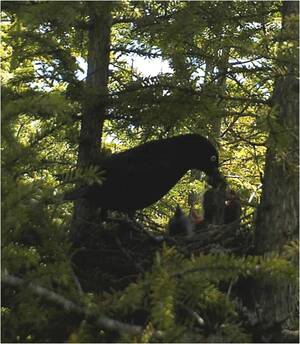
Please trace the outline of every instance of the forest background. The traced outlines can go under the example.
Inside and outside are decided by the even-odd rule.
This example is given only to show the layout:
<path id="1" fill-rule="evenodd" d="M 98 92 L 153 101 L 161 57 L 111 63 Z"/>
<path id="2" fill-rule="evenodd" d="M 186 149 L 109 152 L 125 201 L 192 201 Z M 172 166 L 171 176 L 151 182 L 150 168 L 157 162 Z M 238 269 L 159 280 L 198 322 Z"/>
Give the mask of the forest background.
<path id="1" fill-rule="evenodd" d="M 297 1 L 110 1 L 3 1 L 1 20 L 2 138 L 2 342 L 298 342 L 297 292 L 299 203 L 298 195 L 299 131 L 298 39 L 299 35 L 299 5 Z M 182 133 L 198 133 L 209 138 L 217 146 L 221 159 L 221 170 L 231 188 L 237 191 L 242 203 L 242 221 L 238 228 L 217 227 L 207 233 L 210 241 L 190 249 L 185 240 L 176 244 L 152 239 L 165 236 L 168 221 L 178 204 L 188 213 L 188 196 L 192 193 L 203 194 L 206 185 L 202 175 L 191 171 L 159 202 L 137 214 L 138 226 L 122 222 L 94 222 L 86 231 L 86 244 L 75 248 L 71 238 L 74 204 L 57 202 L 58 197 L 77 183 L 101 182 L 101 171 L 95 168 L 97 155 L 118 152 L 151 140 L 174 136 Z M 143 75 L 130 61 L 141 57 L 169 62 L 169 69 L 152 76 Z M 87 66 L 87 77 L 81 78 L 82 60 Z M 85 208 L 83 216 L 94 216 L 93 210 Z"/>

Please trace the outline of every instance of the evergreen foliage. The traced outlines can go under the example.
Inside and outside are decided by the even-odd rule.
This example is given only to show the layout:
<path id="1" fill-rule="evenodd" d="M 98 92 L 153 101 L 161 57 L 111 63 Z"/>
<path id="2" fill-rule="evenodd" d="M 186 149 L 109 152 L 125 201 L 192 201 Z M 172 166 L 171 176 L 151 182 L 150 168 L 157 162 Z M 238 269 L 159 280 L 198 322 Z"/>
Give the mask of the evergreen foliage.
<path id="1" fill-rule="evenodd" d="M 296 165 L 289 155 L 290 138 L 278 117 L 278 109 L 272 97 L 276 80 L 287 73 L 284 62 L 295 59 L 291 38 L 281 36 L 281 2 L 234 1 L 228 2 L 206 1 L 191 2 L 163 1 L 141 1 L 111 2 L 112 26 L 108 94 L 99 100 L 97 91 L 88 87 L 80 75 L 87 61 L 90 2 L 2 1 L 2 46 L 2 237 L 2 342 L 240 342 L 253 342 L 259 330 L 252 318 L 251 307 L 244 303 L 245 294 L 254 292 L 255 281 L 264 281 L 279 288 L 287 282 L 296 284 L 299 246 L 297 239 L 286 242 L 281 252 L 270 252 L 264 255 L 253 255 L 253 240 L 256 209 L 260 202 L 268 134 L 273 132 L 273 140 L 267 143 L 279 148 L 277 159 L 286 161 L 286 174 L 295 173 Z M 194 241 L 166 237 L 167 223 L 178 203 L 185 212 L 189 211 L 188 196 L 192 192 L 202 195 L 207 187 L 204 178 L 195 171 L 190 172 L 159 202 L 137 214 L 135 223 L 114 212 L 104 221 L 94 224 L 92 246 L 74 249 L 70 240 L 72 204 L 57 202 L 57 196 L 67 191 L 70 185 L 102 183 L 104 176 L 100 166 L 76 167 L 80 124 L 86 108 L 100 101 L 106 104 L 102 154 L 107 154 L 129 148 L 149 140 L 194 132 L 208 137 L 218 146 L 222 162 L 221 169 L 231 187 L 239 192 L 243 209 L 241 227 L 212 227 L 207 229 L 207 241 L 203 241 L 203 232 L 195 235 Z M 149 76 L 139 72 L 136 57 L 148 59 L 160 58 L 168 62 L 172 71 Z M 289 321 L 297 328 L 295 315 L 291 313 Z M 202 210 L 199 202 L 196 207 L 199 214 Z"/>

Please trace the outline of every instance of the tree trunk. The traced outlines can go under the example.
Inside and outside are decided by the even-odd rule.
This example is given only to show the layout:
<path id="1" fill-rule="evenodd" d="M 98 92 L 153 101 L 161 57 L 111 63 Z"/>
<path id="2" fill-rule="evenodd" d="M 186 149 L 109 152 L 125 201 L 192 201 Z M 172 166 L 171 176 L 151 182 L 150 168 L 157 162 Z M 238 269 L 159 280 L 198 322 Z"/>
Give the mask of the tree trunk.
<path id="1" fill-rule="evenodd" d="M 286 73 L 277 79 L 273 97 L 274 102 L 278 109 L 278 115 L 277 122 L 270 133 L 269 142 L 266 158 L 266 163 L 264 177 L 264 182 L 260 207 L 258 211 L 257 222 L 255 247 L 258 254 L 274 250 L 280 250 L 286 241 L 297 237 L 299 216 L 298 211 L 298 167 L 299 153 L 298 149 L 299 141 L 298 135 L 299 131 L 299 119 L 298 115 L 299 107 L 298 84 L 297 78 L 298 74 L 298 55 L 297 51 L 298 35 L 298 21 L 297 16 L 299 12 L 298 3 L 297 1 L 284 2 L 282 10 L 283 20 L 281 43 L 287 42 L 294 44 L 293 48 L 288 51 L 283 51 L 279 57 L 279 67 Z"/>
<path id="2" fill-rule="evenodd" d="M 255 248 L 256 254 L 263 255 L 271 251 L 280 252 L 287 241 L 298 238 L 299 215 L 298 211 L 299 207 L 299 185 L 297 168 L 299 160 L 299 140 L 298 136 L 299 128 L 298 112 L 299 108 L 298 81 L 298 54 L 297 50 L 299 25 L 298 20 L 299 11 L 298 2 L 294 1 L 284 1 L 282 8 L 282 29 L 280 43 L 281 52 L 278 56 L 280 76 L 276 81 L 273 98 L 278 114 L 270 132 L 267 153 L 261 202 L 258 210 L 255 237 Z M 260 323 L 263 323 L 270 328 L 277 326 L 290 316 L 296 305 L 297 286 L 287 282 L 277 286 L 262 280 L 256 283 L 254 307 Z M 274 333 L 268 333 L 264 328 L 264 337 L 259 340 L 268 341 L 281 341 Z"/>
<path id="3" fill-rule="evenodd" d="M 86 98 L 83 105 L 84 110 L 82 119 L 78 155 L 78 166 L 82 168 L 97 164 L 97 158 L 100 154 L 102 133 L 105 116 L 107 97 L 108 74 L 111 31 L 112 20 L 111 15 L 111 9 L 112 3 L 104 1 L 105 2 L 87 2 L 89 14 L 88 51 L 88 72 L 86 84 Z M 75 204 L 74 214 L 72 226 L 72 240 L 75 246 L 81 246 L 89 242 L 92 237 L 93 231 L 97 222 L 97 209 L 88 202 L 83 200 L 78 200 Z"/>

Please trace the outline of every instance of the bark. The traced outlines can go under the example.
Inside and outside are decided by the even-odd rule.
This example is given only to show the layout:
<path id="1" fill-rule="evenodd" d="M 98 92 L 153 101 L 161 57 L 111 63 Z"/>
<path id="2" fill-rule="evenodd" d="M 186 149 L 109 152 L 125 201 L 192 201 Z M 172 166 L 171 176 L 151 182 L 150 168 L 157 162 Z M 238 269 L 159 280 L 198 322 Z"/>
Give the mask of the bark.
<path id="1" fill-rule="evenodd" d="M 286 1 L 282 7 L 282 30 L 280 40 L 281 52 L 278 58 L 280 70 L 284 72 L 276 81 L 273 97 L 273 101 L 278 114 L 271 127 L 268 144 L 261 202 L 258 211 L 256 224 L 255 243 L 255 250 L 257 254 L 263 255 L 273 251 L 280 252 L 287 241 L 298 238 L 299 218 L 299 202 L 298 193 L 299 185 L 297 168 L 299 160 L 299 141 L 298 137 L 299 125 L 298 115 L 299 107 L 298 82 L 298 59 L 297 50 L 299 25 L 298 20 L 299 9 L 298 2 Z M 287 282 L 280 285 L 275 285 L 263 280 L 256 283 L 254 291 L 255 296 L 254 309 L 259 322 L 265 324 L 261 331 L 265 335 L 258 339 L 265 341 L 280 341 L 279 334 L 267 333 L 266 328 L 272 328 L 275 323 L 279 329 L 281 323 L 291 315 L 296 305 L 297 288 L 295 284 Z M 286 42 L 294 45 L 287 50 Z"/>
<path id="2" fill-rule="evenodd" d="M 110 42 L 112 21 L 111 10 L 112 3 L 104 1 L 105 2 L 91 2 L 87 3 L 89 14 L 88 51 L 88 71 L 85 94 L 86 94 L 83 106 L 84 110 L 81 125 L 78 155 L 78 166 L 82 168 L 93 165 L 97 165 L 97 161 L 100 153 L 102 132 L 106 111 L 107 89 L 108 82 Z M 89 241 L 93 233 L 93 228 L 97 222 L 97 209 L 86 201 L 80 200 L 75 203 L 74 215 L 72 225 L 72 231 L 71 236 L 75 246 L 81 246 Z"/>
<path id="3" fill-rule="evenodd" d="M 258 254 L 274 250 L 280 250 L 286 241 L 297 237 L 299 216 L 298 211 L 298 173 L 297 169 L 299 158 L 299 150 L 298 152 L 299 140 L 298 136 L 299 128 L 299 120 L 298 113 L 299 107 L 298 84 L 297 78 L 298 70 L 297 41 L 288 38 L 295 32 L 298 32 L 298 20 L 293 20 L 292 17 L 298 13 L 298 2 L 284 2 L 282 12 L 283 13 L 282 44 L 286 41 L 294 43 L 294 48 L 287 56 L 284 52 L 278 59 L 286 62 L 289 57 L 289 63 L 285 64 L 281 63 L 281 67 L 286 71 L 286 75 L 281 76 L 276 83 L 273 98 L 274 104 L 278 111 L 278 117 L 271 130 L 266 157 L 266 163 L 264 177 L 264 182 L 260 207 L 258 211 L 257 222 L 255 247 Z"/>

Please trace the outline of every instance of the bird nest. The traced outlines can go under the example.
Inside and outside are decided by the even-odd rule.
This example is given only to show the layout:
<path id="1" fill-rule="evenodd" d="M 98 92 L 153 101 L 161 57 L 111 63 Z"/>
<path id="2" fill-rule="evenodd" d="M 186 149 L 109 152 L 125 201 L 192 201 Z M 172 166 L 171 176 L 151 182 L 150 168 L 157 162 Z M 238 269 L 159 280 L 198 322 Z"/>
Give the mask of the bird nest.
<path id="1" fill-rule="evenodd" d="M 172 236 L 168 235 L 168 231 L 147 218 L 140 216 L 135 220 L 131 219 L 127 216 L 121 217 L 109 217 L 105 223 L 99 225 L 98 229 L 97 238 L 93 240 L 94 244 L 89 247 L 82 247 L 74 251 L 73 257 L 74 269 L 84 290 L 88 290 L 95 291 L 113 289 L 122 289 L 131 282 L 137 280 L 137 278 L 151 267 L 156 252 L 161 249 L 164 243 L 170 246 L 175 246 L 178 251 L 187 257 L 194 255 L 213 253 L 232 253 L 238 255 L 243 255 L 249 253 L 252 247 L 253 237 L 250 230 L 244 225 L 238 223 L 234 223 L 227 225 L 219 225 L 205 224 L 197 225 L 192 237 L 188 237 L 184 235 Z"/>
<path id="2" fill-rule="evenodd" d="M 232 253 L 238 255 L 243 255 L 248 253 L 252 250 L 253 244 L 253 237 L 251 229 L 245 225 L 241 225 L 240 223 L 233 223 L 229 224 L 216 225 L 210 224 L 198 225 L 195 230 L 193 236 L 189 238 L 185 237 L 179 237 L 174 239 L 179 248 L 189 254 L 218 253 Z"/>

